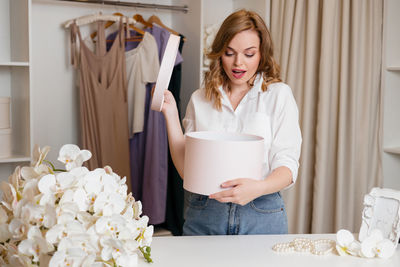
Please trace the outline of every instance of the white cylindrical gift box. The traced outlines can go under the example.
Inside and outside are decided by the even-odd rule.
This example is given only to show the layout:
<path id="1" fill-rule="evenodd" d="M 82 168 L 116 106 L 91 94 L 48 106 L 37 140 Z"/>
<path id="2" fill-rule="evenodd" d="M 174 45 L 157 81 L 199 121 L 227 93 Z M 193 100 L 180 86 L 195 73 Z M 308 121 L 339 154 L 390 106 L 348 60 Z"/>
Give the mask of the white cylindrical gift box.
<path id="1" fill-rule="evenodd" d="M 0 129 L 0 158 L 4 158 L 9 157 L 12 155 L 12 131 L 9 127 L 9 129 Z"/>
<path id="2" fill-rule="evenodd" d="M 184 180 L 183 185 L 185 189 L 191 192 L 206 195 L 222 191 L 221 184 L 228 180 L 239 178 L 245 178 L 262 179 L 262 170 L 264 155 L 264 139 L 260 136 L 233 133 L 211 132 L 203 131 L 205 132 L 193 132 L 185 134 L 185 151 L 184 174 Z"/>
<path id="3" fill-rule="evenodd" d="M 10 128 L 10 98 L 8 97 L 0 97 L 0 129 L 6 129 Z"/>

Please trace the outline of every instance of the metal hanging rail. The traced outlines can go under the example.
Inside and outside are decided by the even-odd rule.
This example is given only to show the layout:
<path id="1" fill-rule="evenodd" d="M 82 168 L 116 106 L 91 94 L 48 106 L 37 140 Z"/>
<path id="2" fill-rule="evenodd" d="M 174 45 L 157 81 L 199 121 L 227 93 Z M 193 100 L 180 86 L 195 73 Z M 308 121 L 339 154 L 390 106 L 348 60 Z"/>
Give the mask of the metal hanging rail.
<path id="1" fill-rule="evenodd" d="M 81 3 L 102 4 L 107 5 L 121 6 L 132 7 L 141 8 L 158 9 L 171 10 L 176 11 L 180 11 L 186 13 L 187 13 L 189 9 L 187 5 L 182 6 L 172 5 L 151 4 L 132 2 L 116 1 L 106 0 L 57 0 L 60 1 L 72 2 Z"/>

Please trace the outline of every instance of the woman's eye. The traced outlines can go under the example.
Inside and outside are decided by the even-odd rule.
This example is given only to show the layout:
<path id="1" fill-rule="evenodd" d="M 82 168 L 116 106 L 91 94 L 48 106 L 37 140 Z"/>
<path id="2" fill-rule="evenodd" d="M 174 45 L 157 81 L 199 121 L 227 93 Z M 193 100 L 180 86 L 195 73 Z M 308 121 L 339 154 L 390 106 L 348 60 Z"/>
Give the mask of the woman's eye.
<path id="1" fill-rule="evenodd" d="M 245 54 L 245 56 L 250 58 L 254 56 L 254 54 Z"/>
<path id="2" fill-rule="evenodd" d="M 235 55 L 231 52 L 225 52 L 225 56 L 232 56 Z"/>

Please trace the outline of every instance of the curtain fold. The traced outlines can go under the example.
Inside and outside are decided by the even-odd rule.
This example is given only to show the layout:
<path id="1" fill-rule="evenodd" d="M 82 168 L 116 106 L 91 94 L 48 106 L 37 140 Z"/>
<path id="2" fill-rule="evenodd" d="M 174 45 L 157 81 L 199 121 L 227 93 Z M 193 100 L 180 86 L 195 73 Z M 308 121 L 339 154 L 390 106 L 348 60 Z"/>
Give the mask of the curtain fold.
<path id="1" fill-rule="evenodd" d="M 271 0 L 271 19 L 270 28 L 275 47 L 275 56 L 281 66 L 283 80 L 291 86 L 299 108 L 303 142 L 300 163 L 299 178 L 296 185 L 283 193 L 286 203 L 289 220 L 289 232 L 294 233 L 329 233 L 344 228 L 357 233 L 361 223 L 361 214 L 363 207 L 363 197 L 371 188 L 382 184 L 381 145 L 382 90 L 380 85 L 381 79 L 383 2 L 379 0 L 339 0 L 335 1 L 317 0 Z"/>

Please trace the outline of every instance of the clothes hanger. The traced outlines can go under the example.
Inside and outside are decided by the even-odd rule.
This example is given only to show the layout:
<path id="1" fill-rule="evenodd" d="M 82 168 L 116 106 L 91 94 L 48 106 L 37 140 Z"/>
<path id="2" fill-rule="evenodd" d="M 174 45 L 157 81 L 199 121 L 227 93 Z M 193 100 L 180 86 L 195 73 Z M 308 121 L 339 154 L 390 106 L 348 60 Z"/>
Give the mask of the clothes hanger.
<path id="1" fill-rule="evenodd" d="M 149 27 L 151 28 L 153 27 L 152 23 L 150 23 L 143 19 L 145 18 L 141 17 L 143 16 L 139 14 L 135 14 L 133 17 L 136 21 L 142 23 L 145 27 Z"/>
<path id="2" fill-rule="evenodd" d="M 166 29 L 171 33 L 179 36 L 179 33 L 170 28 L 163 24 L 159 17 L 155 15 L 153 15 L 148 19 L 148 23 L 155 23 L 162 27 Z"/>
<path id="3" fill-rule="evenodd" d="M 69 28 L 74 22 L 79 26 L 92 23 L 98 21 L 108 21 L 113 22 L 120 21 L 120 16 L 116 15 L 105 15 L 101 13 L 96 14 L 88 15 L 73 19 L 69 20 L 63 24 L 65 28 Z M 127 23 L 130 24 L 134 24 L 137 22 L 132 18 L 127 18 Z"/>
<path id="4" fill-rule="evenodd" d="M 134 26 L 133 23 L 134 25 L 137 21 L 136 20 L 132 18 L 124 17 L 125 16 L 121 13 L 117 12 L 112 15 L 115 16 L 120 19 L 116 20 L 112 20 L 108 21 L 107 22 L 105 25 L 105 29 L 109 28 L 112 25 L 117 21 L 119 21 L 122 16 L 123 18 L 123 20 L 128 20 L 126 21 L 129 25 L 129 27 L 137 32 L 142 35 L 144 35 L 145 32 L 141 29 Z M 90 36 L 93 40 L 97 35 L 97 31 L 94 31 Z"/>
<path id="5" fill-rule="evenodd" d="M 106 29 L 113 25 L 116 21 L 110 20 L 108 21 L 107 21 L 104 27 Z M 92 33 L 91 34 L 90 36 L 92 40 L 97 36 L 97 31 L 96 31 Z M 118 16 L 120 17 L 124 15 L 118 12 L 116 12 L 112 14 L 114 15 L 112 16 Z"/>
<path id="6" fill-rule="evenodd" d="M 155 23 L 162 27 L 163 28 L 167 30 L 171 33 L 175 35 L 180 36 L 180 34 L 172 29 L 163 24 L 161 20 L 158 16 L 154 15 L 152 15 L 148 20 L 147 22 L 150 23 Z M 183 38 L 183 41 L 186 42 L 186 38 Z"/>

